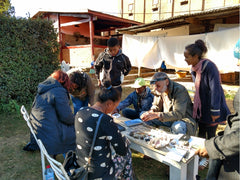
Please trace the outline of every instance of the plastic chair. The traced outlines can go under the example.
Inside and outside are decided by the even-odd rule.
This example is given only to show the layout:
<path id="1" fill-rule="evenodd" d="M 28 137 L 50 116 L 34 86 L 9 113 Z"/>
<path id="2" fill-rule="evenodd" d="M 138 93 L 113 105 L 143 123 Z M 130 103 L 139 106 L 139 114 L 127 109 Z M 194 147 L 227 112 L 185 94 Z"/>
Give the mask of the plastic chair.
<path id="1" fill-rule="evenodd" d="M 35 133 L 34 132 L 32 125 L 31 126 L 29 115 L 24 106 L 25 105 L 22 105 L 21 110 L 21 112 L 25 121 L 27 122 L 28 127 L 29 127 L 31 132 L 35 139 L 40 149 L 41 157 L 42 168 L 42 172 L 43 180 L 45 180 L 45 174 L 44 176 L 45 170 L 45 158 L 46 158 L 53 170 L 56 176 L 59 180 L 69 180 L 69 177 L 66 172 L 62 164 L 51 157 L 46 150 L 45 147 L 40 139 L 37 138 Z"/>

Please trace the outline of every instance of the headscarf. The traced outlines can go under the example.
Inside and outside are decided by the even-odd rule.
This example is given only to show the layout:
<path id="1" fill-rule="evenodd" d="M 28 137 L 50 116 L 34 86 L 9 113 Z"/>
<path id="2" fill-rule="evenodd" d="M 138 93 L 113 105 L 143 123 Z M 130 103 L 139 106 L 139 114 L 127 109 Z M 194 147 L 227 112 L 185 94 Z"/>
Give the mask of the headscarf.
<path id="1" fill-rule="evenodd" d="M 70 81 L 68 75 L 64 72 L 60 70 L 58 70 L 54 72 L 51 74 L 51 78 L 52 77 L 58 81 L 67 91 L 69 91 L 70 85 Z"/>

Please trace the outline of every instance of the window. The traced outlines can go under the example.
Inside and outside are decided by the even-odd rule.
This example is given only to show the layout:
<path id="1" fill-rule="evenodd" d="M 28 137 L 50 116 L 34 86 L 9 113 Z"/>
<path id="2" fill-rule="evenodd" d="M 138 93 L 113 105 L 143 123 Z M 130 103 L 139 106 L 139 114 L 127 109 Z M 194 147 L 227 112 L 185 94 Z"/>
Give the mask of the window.
<path id="1" fill-rule="evenodd" d="M 129 4 L 128 7 L 128 11 L 132 11 L 133 9 L 133 4 Z"/>
<path id="2" fill-rule="evenodd" d="M 181 5 L 185 5 L 188 4 L 188 1 L 184 1 L 180 2 Z"/>
<path id="3" fill-rule="evenodd" d="M 153 0 L 152 3 L 153 7 L 155 5 L 158 5 L 158 0 Z"/>

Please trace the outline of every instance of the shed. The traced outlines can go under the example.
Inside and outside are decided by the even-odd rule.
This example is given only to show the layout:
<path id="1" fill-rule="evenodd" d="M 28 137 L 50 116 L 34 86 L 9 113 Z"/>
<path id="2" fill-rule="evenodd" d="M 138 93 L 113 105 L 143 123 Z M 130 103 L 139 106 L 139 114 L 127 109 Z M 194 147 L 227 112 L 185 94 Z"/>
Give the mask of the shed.
<path id="1" fill-rule="evenodd" d="M 103 51 L 104 48 L 106 48 L 106 42 L 111 36 L 115 36 L 121 41 L 123 35 L 116 33 L 115 29 L 120 28 L 124 28 L 129 27 L 135 25 L 139 25 L 143 23 L 138 22 L 99 12 L 87 9 L 85 10 L 70 12 L 46 11 L 39 11 L 32 17 L 33 19 L 38 18 L 47 19 L 54 22 L 54 26 L 57 30 L 58 34 L 58 40 L 60 44 L 60 61 L 64 60 L 72 66 L 90 67 L 90 63 L 97 58 L 98 54 Z"/>

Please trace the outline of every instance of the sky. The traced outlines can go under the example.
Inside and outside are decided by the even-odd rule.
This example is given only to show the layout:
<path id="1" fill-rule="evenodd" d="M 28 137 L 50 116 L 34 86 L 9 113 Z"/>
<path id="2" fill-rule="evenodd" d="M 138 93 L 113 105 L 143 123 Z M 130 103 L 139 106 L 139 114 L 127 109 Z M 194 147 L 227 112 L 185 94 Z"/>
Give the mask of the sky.
<path id="1" fill-rule="evenodd" d="M 11 5 L 14 6 L 15 10 L 15 16 L 18 17 L 18 16 L 23 17 L 31 17 L 36 13 L 39 11 L 49 10 L 60 11 L 66 10 L 71 11 L 79 10 L 84 9 L 89 9 L 101 12 L 108 13 L 113 15 L 117 15 L 118 11 L 117 0 L 9 0 L 11 1 Z"/>

